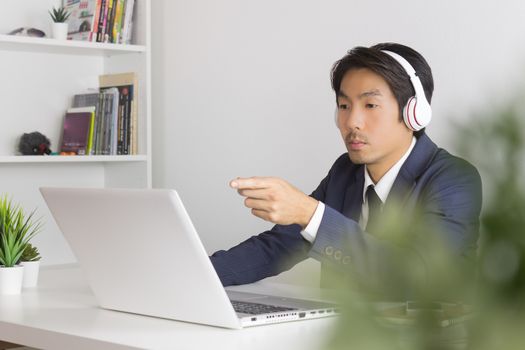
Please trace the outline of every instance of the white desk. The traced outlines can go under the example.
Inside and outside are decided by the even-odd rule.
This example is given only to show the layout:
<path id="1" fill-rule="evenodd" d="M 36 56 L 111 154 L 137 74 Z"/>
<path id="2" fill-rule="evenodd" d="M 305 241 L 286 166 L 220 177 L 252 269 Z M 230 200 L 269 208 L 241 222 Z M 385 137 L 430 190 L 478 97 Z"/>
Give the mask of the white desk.
<path id="1" fill-rule="evenodd" d="M 38 348 L 59 350 L 108 349 L 254 349 L 288 349 L 322 349 L 336 321 L 334 318 L 301 321 L 237 330 L 232 330 L 149 317 L 102 309 L 98 307 L 95 298 L 86 283 L 78 266 L 72 265 L 42 267 L 38 288 L 24 290 L 20 296 L 0 296 L 0 340 Z M 264 292 L 292 296 L 303 294 L 303 289 L 288 285 L 260 282 L 255 284 L 230 288 L 236 290 Z"/>

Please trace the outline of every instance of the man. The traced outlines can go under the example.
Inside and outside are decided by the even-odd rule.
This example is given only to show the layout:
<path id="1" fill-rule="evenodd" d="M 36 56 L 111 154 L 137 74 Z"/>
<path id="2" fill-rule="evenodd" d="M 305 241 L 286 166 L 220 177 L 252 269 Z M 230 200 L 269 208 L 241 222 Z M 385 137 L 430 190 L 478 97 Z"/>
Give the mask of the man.
<path id="1" fill-rule="evenodd" d="M 420 232 L 402 249 L 374 235 L 378 219 L 397 203 L 403 207 L 403 220 L 423 221 L 438 234 L 452 254 L 460 260 L 471 260 L 475 254 L 481 206 L 481 180 L 477 171 L 472 165 L 436 146 L 425 133 L 424 128 L 431 118 L 430 103 L 433 91 L 433 80 L 431 70 L 424 58 L 415 50 L 399 44 L 383 43 L 368 48 L 356 47 L 334 65 L 330 74 L 337 101 L 336 122 L 348 151 L 337 159 L 324 179 L 309 197 L 282 179 L 261 177 L 239 178 L 231 181 L 230 185 L 246 198 L 244 202 L 254 215 L 276 224 L 272 229 L 251 238 L 228 250 L 215 252 L 210 258 L 223 284 L 228 285 L 249 283 L 278 274 L 310 256 L 325 264 L 351 269 L 363 274 L 386 274 L 394 258 L 409 253 L 419 257 L 423 267 L 427 256 L 432 248 L 429 232 Z"/>

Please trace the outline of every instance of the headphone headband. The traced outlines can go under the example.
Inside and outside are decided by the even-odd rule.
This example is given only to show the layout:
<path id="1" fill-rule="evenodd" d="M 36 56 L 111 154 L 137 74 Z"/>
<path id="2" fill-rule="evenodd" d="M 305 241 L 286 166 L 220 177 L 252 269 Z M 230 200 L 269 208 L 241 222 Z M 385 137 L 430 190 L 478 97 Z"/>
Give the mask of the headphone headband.
<path id="1" fill-rule="evenodd" d="M 383 52 L 387 54 L 393 58 L 399 63 L 401 64 L 409 76 L 411 77 L 416 75 L 416 71 L 415 70 L 412 66 L 405 58 L 398 54 L 394 52 L 386 50 L 380 50 Z"/>
<path id="2" fill-rule="evenodd" d="M 410 79 L 415 91 L 415 95 L 409 99 L 403 109 L 403 118 L 407 127 L 414 131 L 420 130 L 427 126 L 431 120 L 432 112 L 430 105 L 426 97 L 422 84 L 413 67 L 404 57 L 394 52 L 386 50 L 380 50 L 387 54 L 397 61 L 404 69 Z"/>

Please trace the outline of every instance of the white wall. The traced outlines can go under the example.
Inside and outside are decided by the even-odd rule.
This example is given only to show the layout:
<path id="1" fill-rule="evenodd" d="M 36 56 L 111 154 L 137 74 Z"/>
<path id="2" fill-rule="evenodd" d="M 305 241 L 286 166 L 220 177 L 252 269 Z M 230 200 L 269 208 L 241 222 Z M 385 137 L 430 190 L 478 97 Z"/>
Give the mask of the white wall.
<path id="1" fill-rule="evenodd" d="M 337 1 L 275 0 L 259 1 L 233 0 L 153 0 L 153 121 L 154 187 L 176 188 L 180 193 L 208 251 L 229 247 L 271 226 L 249 214 L 238 195 L 227 187 L 228 181 L 237 176 L 268 175 L 283 177 L 308 193 L 315 188 L 338 155 L 345 151 L 333 122 L 334 96 L 330 88 L 329 69 L 351 47 L 359 45 L 369 46 L 378 42 L 393 41 L 412 46 L 426 57 L 433 70 L 436 85 L 433 103 L 435 120 L 428 129 L 430 136 L 443 147 L 450 148 L 451 120 L 467 121 L 469 110 L 488 107 L 520 86 L 525 65 L 525 1 L 515 0 L 494 2 L 474 0 L 462 1 Z"/>

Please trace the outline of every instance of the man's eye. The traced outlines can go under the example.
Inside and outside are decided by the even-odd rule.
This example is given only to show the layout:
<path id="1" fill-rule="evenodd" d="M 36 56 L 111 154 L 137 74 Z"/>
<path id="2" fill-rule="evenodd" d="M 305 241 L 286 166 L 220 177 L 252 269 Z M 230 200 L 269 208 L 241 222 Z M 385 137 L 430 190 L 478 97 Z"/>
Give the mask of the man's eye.
<path id="1" fill-rule="evenodd" d="M 368 103 L 367 105 L 366 103 L 366 108 L 369 109 L 373 109 L 378 107 L 378 105 L 376 104 Z"/>
<path id="2" fill-rule="evenodd" d="M 339 104 L 339 107 L 338 108 L 342 110 L 345 110 L 349 108 L 350 107 L 346 104 Z"/>

